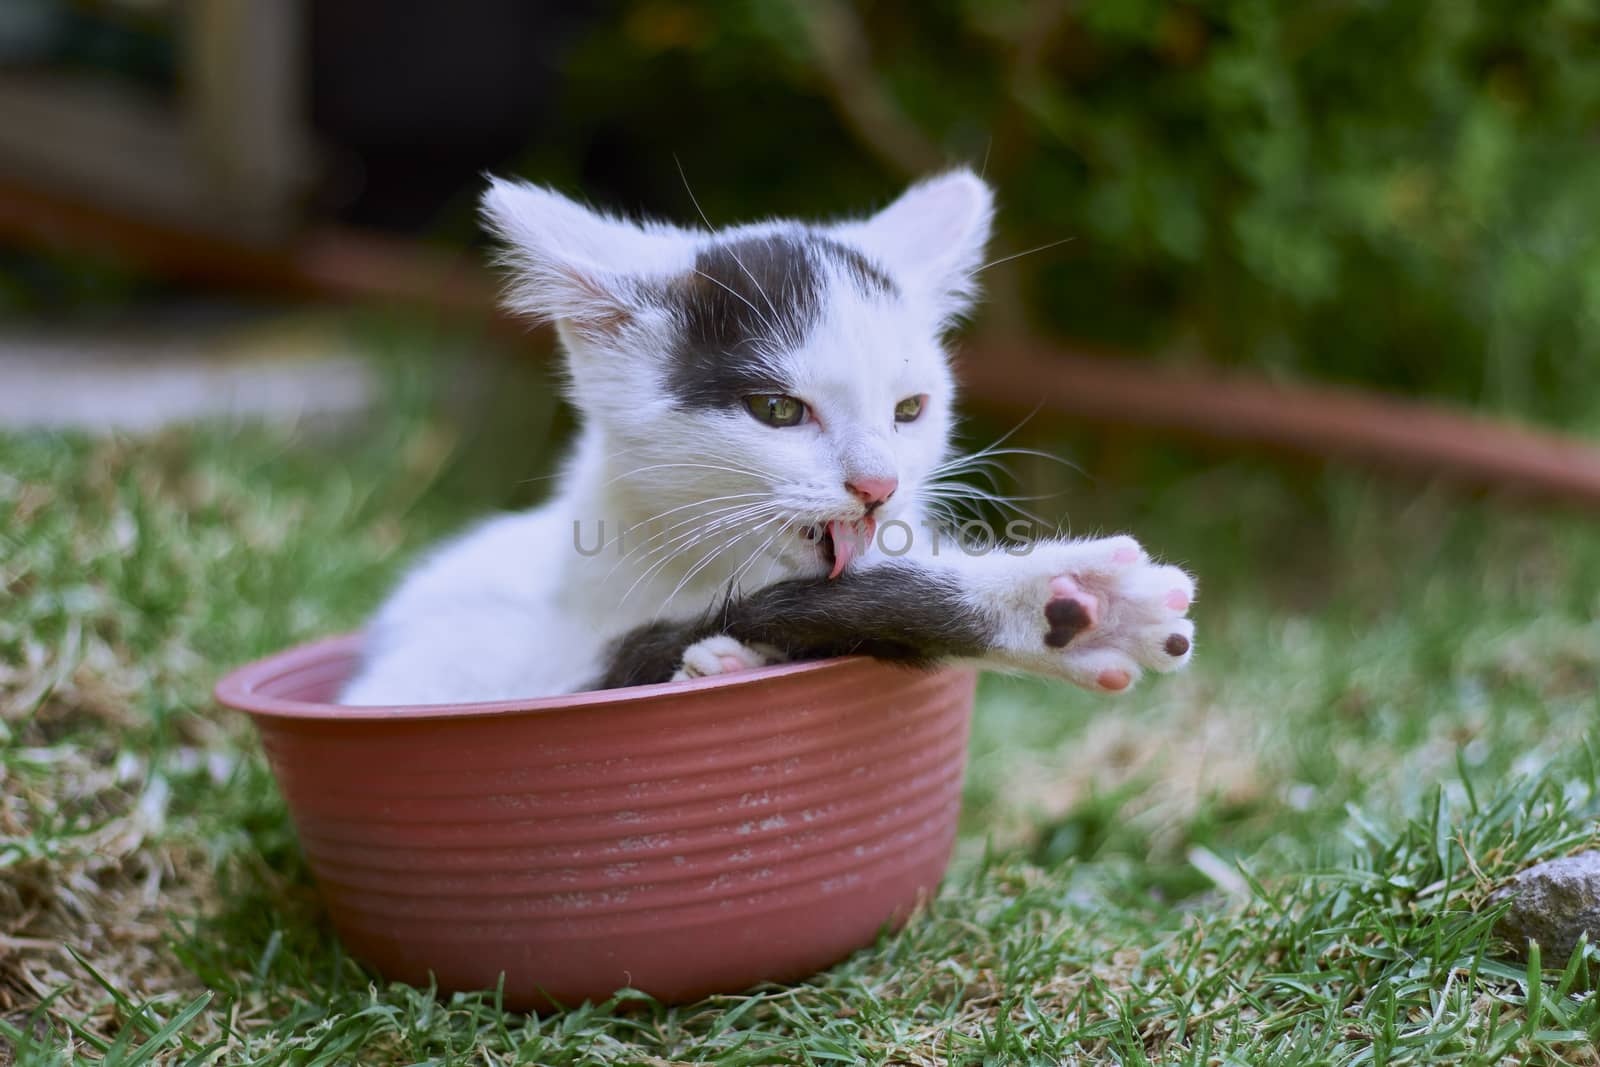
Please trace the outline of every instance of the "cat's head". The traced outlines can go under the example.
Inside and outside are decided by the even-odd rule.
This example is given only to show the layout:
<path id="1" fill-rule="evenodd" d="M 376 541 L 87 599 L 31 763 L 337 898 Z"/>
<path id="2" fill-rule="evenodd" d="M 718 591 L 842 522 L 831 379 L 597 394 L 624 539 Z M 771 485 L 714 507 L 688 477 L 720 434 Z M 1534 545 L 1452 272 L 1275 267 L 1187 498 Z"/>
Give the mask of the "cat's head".
<path id="1" fill-rule="evenodd" d="M 970 306 L 992 215 L 991 190 L 964 168 L 921 182 L 869 218 L 824 224 L 777 220 L 712 232 L 624 220 L 592 211 L 546 188 L 495 180 L 482 201 L 486 222 L 503 240 L 512 277 L 508 298 L 515 311 L 555 323 L 565 347 L 572 398 L 613 452 L 618 487 L 636 495 L 640 509 L 680 508 L 730 532 L 741 522 L 752 528 L 750 549 L 763 542 L 765 532 L 821 534 L 831 523 L 921 521 L 924 483 L 947 453 L 955 391 L 942 336 Z M 766 547 L 801 573 L 831 569 L 837 558 L 834 544 L 795 544 L 791 536 L 774 536 Z"/>

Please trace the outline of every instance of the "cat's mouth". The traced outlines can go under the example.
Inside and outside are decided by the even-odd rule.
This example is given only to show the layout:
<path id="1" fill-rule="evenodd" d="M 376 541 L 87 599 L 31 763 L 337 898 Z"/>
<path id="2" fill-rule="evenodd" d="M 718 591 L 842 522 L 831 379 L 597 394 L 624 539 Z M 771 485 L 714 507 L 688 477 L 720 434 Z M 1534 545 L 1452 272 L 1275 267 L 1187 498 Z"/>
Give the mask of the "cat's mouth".
<path id="1" fill-rule="evenodd" d="M 852 522 L 838 520 L 800 527 L 801 535 L 808 541 L 816 545 L 824 563 L 829 567 L 828 579 L 835 579 L 872 544 L 876 529 L 876 519 L 869 514 L 862 519 Z"/>

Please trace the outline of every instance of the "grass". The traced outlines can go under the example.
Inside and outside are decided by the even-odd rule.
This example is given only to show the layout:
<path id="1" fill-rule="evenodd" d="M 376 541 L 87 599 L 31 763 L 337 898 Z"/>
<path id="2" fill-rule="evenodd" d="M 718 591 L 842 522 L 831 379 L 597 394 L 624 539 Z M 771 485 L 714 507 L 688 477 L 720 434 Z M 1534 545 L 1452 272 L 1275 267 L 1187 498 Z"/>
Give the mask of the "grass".
<path id="1" fill-rule="evenodd" d="M 1595 844 L 1600 802 L 1600 544 L 1591 519 L 1526 512 L 1352 474 L 1076 443 L 1073 453 L 1096 479 L 1065 484 L 1077 528 L 1126 527 L 1202 575 L 1201 651 L 1192 670 L 1114 702 L 1031 681 L 986 679 L 975 726 L 961 846 L 942 895 L 904 930 L 807 983 L 668 1008 L 633 994 L 542 1019 L 498 1011 L 493 993 L 450 997 L 382 982 L 340 953 L 248 724 L 211 706 L 208 689 L 224 668 L 299 640 L 357 624 L 411 552 L 482 509 L 535 498 L 558 416 L 537 387 L 497 384 L 491 404 L 436 399 L 428 375 L 403 374 L 387 414 L 353 430 L 200 427 L 138 439 L 0 436 L 0 1063 L 207 1063 L 1042 1063 L 1596 1063 L 1598 956 L 1589 950 L 1562 969 L 1521 961 L 1494 934 L 1490 889 L 1526 864 Z"/>

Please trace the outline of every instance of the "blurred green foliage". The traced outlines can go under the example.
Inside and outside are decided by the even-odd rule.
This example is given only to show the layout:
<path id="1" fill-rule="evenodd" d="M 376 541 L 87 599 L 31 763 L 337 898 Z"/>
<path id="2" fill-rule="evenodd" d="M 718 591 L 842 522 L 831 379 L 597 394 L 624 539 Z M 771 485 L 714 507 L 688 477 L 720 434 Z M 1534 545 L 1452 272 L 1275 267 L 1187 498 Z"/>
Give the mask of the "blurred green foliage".
<path id="1" fill-rule="evenodd" d="M 841 212 L 886 199 L 909 175 L 948 160 L 982 166 L 1001 194 L 997 257 L 1068 236 L 1068 242 L 992 271 L 989 324 L 1114 343 L 1175 358 L 1198 350 L 1217 362 L 1440 396 L 1570 423 L 1590 415 L 1600 307 L 1600 6 L 1588 0 L 1434 0 L 1430 2 L 1217 0 L 1183 5 L 1144 0 L 881 0 L 851 5 L 833 0 L 624 0 L 569 57 L 558 122 L 523 159 L 521 172 L 654 213 L 694 217 L 673 158 L 677 157 L 714 222 L 782 211 Z"/>

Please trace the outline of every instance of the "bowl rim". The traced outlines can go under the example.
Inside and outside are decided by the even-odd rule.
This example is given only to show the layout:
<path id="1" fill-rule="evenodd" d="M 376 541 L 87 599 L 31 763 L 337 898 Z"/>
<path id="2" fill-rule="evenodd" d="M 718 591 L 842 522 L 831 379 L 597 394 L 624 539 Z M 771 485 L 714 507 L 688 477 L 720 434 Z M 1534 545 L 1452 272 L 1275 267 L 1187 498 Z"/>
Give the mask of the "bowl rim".
<path id="1" fill-rule="evenodd" d="M 773 665 L 728 675 L 551 696 L 495 701 L 402 705 L 344 705 L 289 699 L 265 694 L 262 687 L 311 660 L 333 654 L 349 655 L 358 651 L 363 635 L 356 631 L 305 642 L 248 663 L 226 673 L 213 687 L 213 697 L 221 705 L 259 717 L 340 722 L 371 720 L 420 720 L 486 717 L 654 704 L 719 689 L 751 687 L 780 680 L 880 666 L 914 677 L 924 673 L 859 655 Z M 926 673 L 970 672 L 970 668 L 944 667 Z"/>

